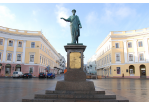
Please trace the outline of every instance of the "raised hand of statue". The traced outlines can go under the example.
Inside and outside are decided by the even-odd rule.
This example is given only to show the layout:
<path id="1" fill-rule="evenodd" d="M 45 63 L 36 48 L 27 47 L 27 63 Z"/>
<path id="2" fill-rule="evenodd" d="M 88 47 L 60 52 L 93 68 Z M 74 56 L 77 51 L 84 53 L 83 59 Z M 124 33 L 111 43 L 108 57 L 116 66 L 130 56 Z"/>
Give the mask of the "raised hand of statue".
<path id="1" fill-rule="evenodd" d="M 81 28 L 83 27 L 79 25 L 79 28 Z"/>

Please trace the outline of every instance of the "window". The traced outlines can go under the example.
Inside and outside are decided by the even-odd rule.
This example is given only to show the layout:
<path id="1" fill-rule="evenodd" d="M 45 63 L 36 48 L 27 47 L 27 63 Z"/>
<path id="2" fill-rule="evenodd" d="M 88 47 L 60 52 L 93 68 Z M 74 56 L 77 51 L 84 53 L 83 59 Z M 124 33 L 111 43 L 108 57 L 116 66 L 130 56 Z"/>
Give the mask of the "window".
<path id="1" fill-rule="evenodd" d="M 119 48 L 119 43 L 115 43 L 115 47 L 118 48 Z"/>
<path id="2" fill-rule="evenodd" d="M 117 74 L 121 74 L 121 72 L 120 67 L 117 67 Z"/>
<path id="3" fill-rule="evenodd" d="M 13 46 L 13 41 L 11 40 L 9 40 L 9 46 Z"/>
<path id="4" fill-rule="evenodd" d="M 29 69 L 29 73 L 31 73 L 32 75 L 33 71 L 33 67 L 30 67 Z"/>
<path id="5" fill-rule="evenodd" d="M 116 61 L 120 61 L 120 54 L 116 54 Z"/>
<path id="6" fill-rule="evenodd" d="M 43 56 L 42 58 L 42 64 L 43 62 Z"/>
<path id="7" fill-rule="evenodd" d="M 21 61 L 21 54 L 17 54 L 17 61 Z"/>
<path id="8" fill-rule="evenodd" d="M 42 43 L 41 45 L 41 50 L 42 48 Z"/>
<path id="9" fill-rule="evenodd" d="M 19 40 L 18 47 L 22 47 L 22 42 L 20 41 Z"/>
<path id="10" fill-rule="evenodd" d="M 143 47 L 143 45 L 142 41 L 139 41 L 138 43 L 139 47 Z"/>
<path id="11" fill-rule="evenodd" d="M 132 74 L 134 74 L 134 70 L 133 69 L 129 69 L 129 73 Z"/>
<path id="12" fill-rule="evenodd" d="M 3 39 L 0 39 L 0 45 L 3 45 Z"/>
<path id="13" fill-rule="evenodd" d="M 30 62 L 34 62 L 34 55 L 30 55 Z"/>
<path id="14" fill-rule="evenodd" d="M 142 53 L 139 54 L 139 59 L 140 61 L 144 61 L 144 54 Z"/>
<path id="15" fill-rule="evenodd" d="M 7 56 L 7 60 L 11 61 L 12 55 L 12 53 L 8 53 Z"/>
<path id="16" fill-rule="evenodd" d="M 41 62 L 41 55 L 40 57 L 40 64 Z"/>
<path id="17" fill-rule="evenodd" d="M 44 45 L 43 47 L 43 52 L 44 50 Z"/>
<path id="18" fill-rule="evenodd" d="M 0 62 L 2 58 L 2 53 L 0 51 Z"/>
<path id="19" fill-rule="evenodd" d="M 35 48 L 35 42 L 31 42 L 31 48 Z"/>
<path id="20" fill-rule="evenodd" d="M 128 48 L 132 48 L 132 42 L 128 42 Z"/>
<path id="21" fill-rule="evenodd" d="M 45 47 L 45 51 L 46 53 L 46 49 Z"/>
<path id="22" fill-rule="evenodd" d="M 129 54 L 129 61 L 133 61 L 133 54 Z"/>

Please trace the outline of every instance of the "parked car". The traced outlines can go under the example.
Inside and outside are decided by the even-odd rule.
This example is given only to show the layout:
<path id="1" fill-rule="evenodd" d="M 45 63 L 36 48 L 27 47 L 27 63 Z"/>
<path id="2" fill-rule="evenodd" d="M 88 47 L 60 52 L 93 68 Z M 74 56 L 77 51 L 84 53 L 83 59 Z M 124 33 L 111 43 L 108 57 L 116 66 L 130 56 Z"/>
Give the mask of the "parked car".
<path id="1" fill-rule="evenodd" d="M 55 73 L 49 72 L 51 73 L 47 73 L 47 78 L 55 78 Z"/>
<path id="2" fill-rule="evenodd" d="M 32 74 L 28 73 L 24 73 L 23 78 L 32 78 Z"/>
<path id="3" fill-rule="evenodd" d="M 23 77 L 23 73 L 19 71 L 14 71 L 13 74 L 13 78 L 18 77 L 18 78 Z"/>
<path id="4" fill-rule="evenodd" d="M 46 73 L 42 72 L 39 73 L 39 78 L 46 78 Z"/>

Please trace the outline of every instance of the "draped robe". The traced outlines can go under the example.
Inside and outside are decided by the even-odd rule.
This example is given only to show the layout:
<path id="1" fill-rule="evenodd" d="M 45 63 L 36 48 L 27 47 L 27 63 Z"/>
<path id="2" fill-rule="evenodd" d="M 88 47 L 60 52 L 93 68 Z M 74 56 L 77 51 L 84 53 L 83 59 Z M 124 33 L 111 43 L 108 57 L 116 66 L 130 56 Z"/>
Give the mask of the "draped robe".
<path id="1" fill-rule="evenodd" d="M 81 25 L 79 18 L 76 14 L 75 16 L 71 16 L 67 19 L 65 20 L 69 22 L 70 22 L 70 28 L 72 40 L 71 43 L 77 43 L 75 42 L 79 39 L 78 38 L 80 35 L 79 25 Z"/>

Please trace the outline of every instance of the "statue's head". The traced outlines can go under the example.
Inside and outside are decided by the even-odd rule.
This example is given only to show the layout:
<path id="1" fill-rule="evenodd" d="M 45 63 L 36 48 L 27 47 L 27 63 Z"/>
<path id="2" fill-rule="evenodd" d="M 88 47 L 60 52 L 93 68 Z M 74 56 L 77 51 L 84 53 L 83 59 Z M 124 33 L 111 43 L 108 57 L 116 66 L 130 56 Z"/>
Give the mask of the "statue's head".
<path id="1" fill-rule="evenodd" d="M 76 11 L 74 8 L 72 11 L 73 15 L 77 12 Z"/>

